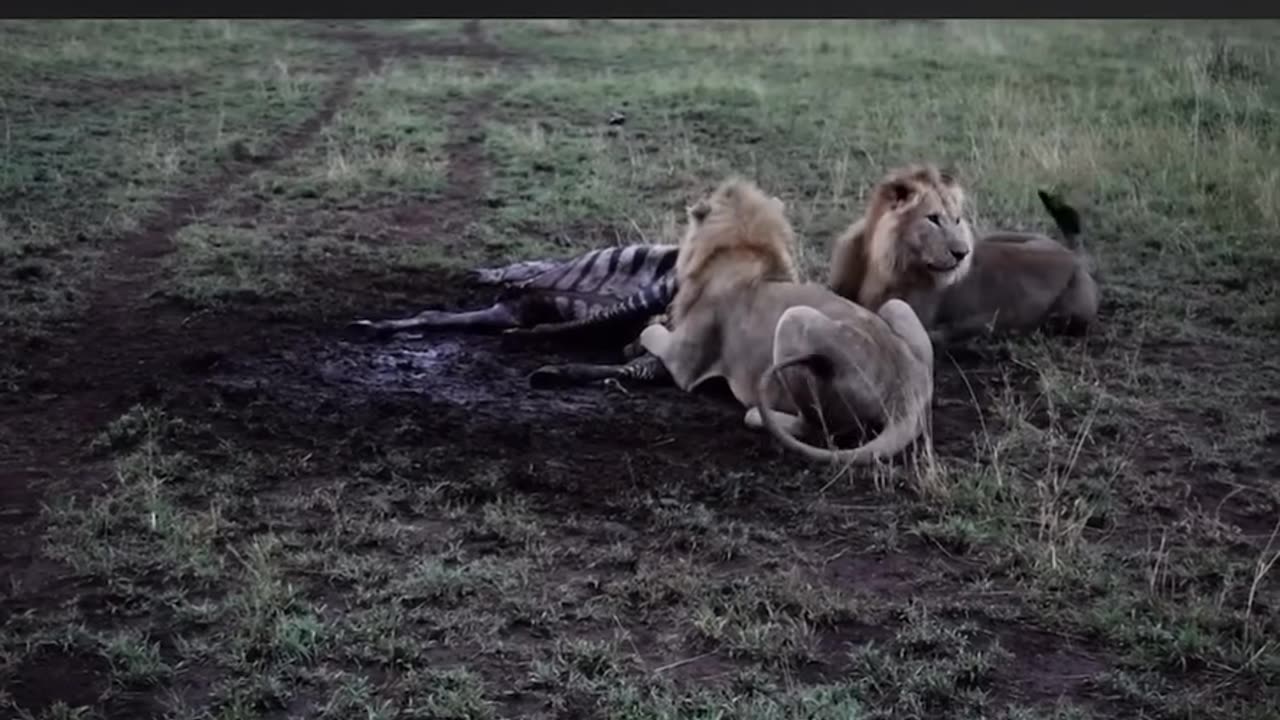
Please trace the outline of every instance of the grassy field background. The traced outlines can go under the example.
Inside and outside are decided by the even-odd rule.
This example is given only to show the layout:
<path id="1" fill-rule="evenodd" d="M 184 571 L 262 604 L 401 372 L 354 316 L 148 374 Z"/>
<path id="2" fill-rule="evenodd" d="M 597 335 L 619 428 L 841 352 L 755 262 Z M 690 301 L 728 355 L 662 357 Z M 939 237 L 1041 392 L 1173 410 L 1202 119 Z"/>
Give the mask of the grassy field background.
<path id="1" fill-rule="evenodd" d="M 1280 26 L 1277 22 L 642 22 L 560 20 L 511 22 L 2 22 L 0 37 L 0 716 L 20 718 L 900 718 L 1273 718 L 1280 714 L 1280 451 L 1277 333 L 1280 329 Z M 1054 189 L 1079 208 L 1103 278 L 1102 328 L 1087 340 L 1033 338 L 980 344 L 939 358 L 933 467 L 839 474 L 803 463 L 743 427 L 734 403 L 657 388 L 567 390 L 588 411 L 546 415 L 549 398 L 521 386 L 478 400 L 332 385 L 318 369 L 355 350 L 339 333 L 349 319 L 491 302 L 461 279 L 466 268 L 636 241 L 673 241 L 686 204 L 735 171 L 785 199 L 802 241 L 805 272 L 823 279 L 830 241 L 859 214 L 866 191 L 888 168 L 924 159 L 953 167 L 970 191 L 979 228 L 1051 230 L 1034 190 Z M 452 337 L 477 373 L 532 369 L 549 351 Z M 441 341 L 427 336 L 396 347 L 427 353 Z"/>

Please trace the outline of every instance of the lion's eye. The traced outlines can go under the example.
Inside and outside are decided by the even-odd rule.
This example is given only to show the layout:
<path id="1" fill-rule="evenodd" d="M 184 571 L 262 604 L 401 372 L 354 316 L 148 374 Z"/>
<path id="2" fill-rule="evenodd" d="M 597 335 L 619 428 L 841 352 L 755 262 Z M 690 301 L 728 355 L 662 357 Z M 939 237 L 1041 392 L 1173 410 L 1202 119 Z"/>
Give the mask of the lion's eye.
<path id="1" fill-rule="evenodd" d="M 936 213 L 928 214 L 927 218 L 930 222 L 940 227 L 941 225 L 941 215 Z"/>

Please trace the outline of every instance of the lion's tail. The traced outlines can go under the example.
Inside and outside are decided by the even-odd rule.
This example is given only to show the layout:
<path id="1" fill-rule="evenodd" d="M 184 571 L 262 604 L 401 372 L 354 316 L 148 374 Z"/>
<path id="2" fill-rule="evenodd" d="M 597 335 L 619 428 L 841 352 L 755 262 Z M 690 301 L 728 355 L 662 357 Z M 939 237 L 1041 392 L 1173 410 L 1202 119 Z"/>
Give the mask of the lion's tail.
<path id="1" fill-rule="evenodd" d="M 1038 190 L 1037 194 L 1043 205 L 1052 218 L 1062 234 L 1067 247 L 1085 259 L 1086 266 L 1090 275 L 1096 278 L 1098 274 L 1097 264 L 1085 245 L 1083 229 L 1079 213 L 1075 208 L 1068 204 L 1058 196 L 1043 190 Z"/>
<path id="2" fill-rule="evenodd" d="M 762 422 L 769 432 L 785 446 L 815 461 L 824 462 L 835 461 L 853 465 L 863 465 L 892 457 L 906 448 L 919 436 L 930 399 L 927 393 L 919 393 L 920 396 L 904 416 L 886 426 L 876 438 L 857 448 L 842 450 L 831 450 L 814 446 L 804 442 L 784 431 L 778 426 L 769 409 L 762 404 L 759 408 Z M 766 392 L 771 381 L 775 380 L 780 372 L 792 366 L 824 361 L 825 357 L 818 355 L 807 355 L 775 363 L 760 376 L 757 385 L 757 397 L 762 400 L 767 396 Z"/>
<path id="3" fill-rule="evenodd" d="M 1063 235 L 1068 247 L 1078 252 L 1084 251 L 1081 222 L 1078 211 L 1059 197 L 1044 190 L 1038 190 L 1037 195 Z"/>

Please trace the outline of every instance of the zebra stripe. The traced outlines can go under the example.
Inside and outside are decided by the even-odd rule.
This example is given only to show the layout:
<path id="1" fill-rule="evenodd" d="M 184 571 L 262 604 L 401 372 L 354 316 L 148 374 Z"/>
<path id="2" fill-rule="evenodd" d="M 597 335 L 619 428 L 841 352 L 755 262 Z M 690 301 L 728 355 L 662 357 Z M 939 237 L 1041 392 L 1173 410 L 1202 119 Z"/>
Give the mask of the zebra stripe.
<path id="1" fill-rule="evenodd" d="M 649 248 L 642 246 L 637 248 L 636 248 L 629 271 L 631 275 L 635 275 L 639 273 L 640 269 L 643 265 L 649 254 Z"/>
<path id="2" fill-rule="evenodd" d="M 674 250 L 664 253 L 658 263 L 654 273 L 654 277 L 664 277 L 673 270 L 676 262 L 678 253 Z"/>
<path id="3" fill-rule="evenodd" d="M 596 262 L 602 253 L 609 252 L 606 250 L 599 250 L 587 254 L 579 264 L 579 271 L 574 279 L 566 289 L 577 290 L 585 290 L 582 286 L 584 280 L 589 277 Z"/>
<path id="4" fill-rule="evenodd" d="M 566 283 L 566 279 L 575 276 L 575 272 L 581 267 L 582 262 L 600 251 L 592 251 L 587 254 L 567 261 L 557 272 L 551 273 L 545 278 L 535 278 L 530 286 L 534 288 L 547 289 L 559 289 L 566 290 L 571 289 L 572 285 Z"/>
<path id="5" fill-rule="evenodd" d="M 617 272 L 618 272 L 618 261 L 622 258 L 623 248 L 614 248 L 609 251 L 609 270 L 606 276 L 610 276 Z"/>
<path id="6" fill-rule="evenodd" d="M 618 264 L 623 249 L 615 247 L 600 251 L 602 256 L 607 255 L 607 259 L 602 257 L 598 262 L 593 264 L 591 277 L 584 276 L 575 289 L 581 292 L 597 292 L 607 283 L 615 278 Z"/>
<path id="7" fill-rule="evenodd" d="M 539 325 L 522 332 L 535 335 L 548 335 L 594 328 L 599 329 L 617 322 L 638 321 L 663 311 L 675 296 L 676 280 L 674 276 L 669 275 L 658 282 L 645 285 L 638 291 L 616 302 L 597 305 L 589 315 L 583 312 L 575 317 L 561 316 L 568 318 L 556 323 L 547 323 Z M 556 300 L 567 300 L 562 295 Z M 581 307 L 575 304 L 575 308 Z"/>
<path id="8" fill-rule="evenodd" d="M 543 295 L 564 322 L 582 321 L 603 314 L 615 319 L 659 312 L 669 303 L 674 293 L 674 269 L 678 252 L 678 245 L 633 244 L 593 250 L 562 261 L 523 261 L 499 268 L 490 268 L 475 272 L 485 280 L 501 282 Z"/>

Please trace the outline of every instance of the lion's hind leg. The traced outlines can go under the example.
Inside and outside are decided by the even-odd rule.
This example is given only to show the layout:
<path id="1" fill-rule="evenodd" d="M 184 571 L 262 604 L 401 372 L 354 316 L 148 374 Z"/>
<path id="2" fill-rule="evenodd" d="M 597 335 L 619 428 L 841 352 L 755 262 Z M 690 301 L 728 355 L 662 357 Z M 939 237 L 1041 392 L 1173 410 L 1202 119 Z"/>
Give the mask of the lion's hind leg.
<path id="1" fill-rule="evenodd" d="M 1078 268 L 1067 285 L 1050 310 L 1045 325 L 1049 331 L 1071 336 L 1078 336 L 1086 334 L 1096 320 L 1099 304 L 1099 293 L 1096 281 L 1082 268 Z"/>

